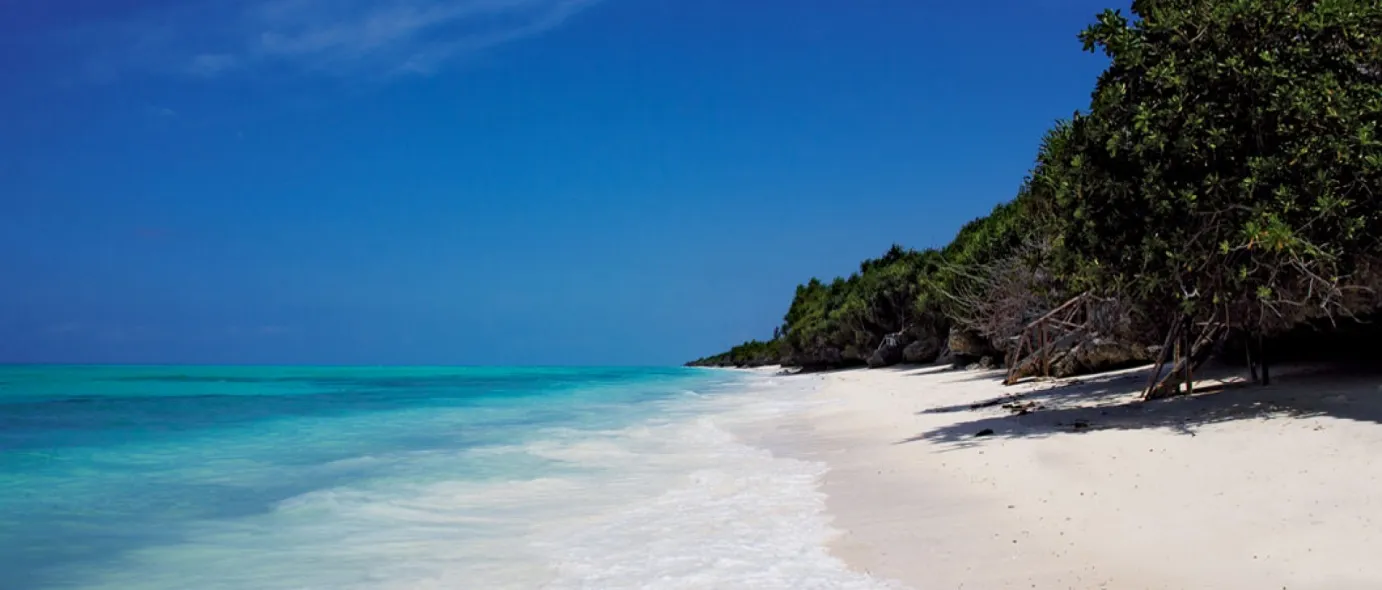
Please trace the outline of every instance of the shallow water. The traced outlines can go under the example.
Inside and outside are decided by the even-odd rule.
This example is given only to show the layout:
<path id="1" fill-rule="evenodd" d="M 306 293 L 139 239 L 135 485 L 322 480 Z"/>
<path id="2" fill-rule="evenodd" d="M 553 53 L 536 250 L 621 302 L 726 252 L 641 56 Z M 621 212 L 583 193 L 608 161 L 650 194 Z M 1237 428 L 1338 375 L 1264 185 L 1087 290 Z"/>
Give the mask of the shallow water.
<path id="1" fill-rule="evenodd" d="M 200 589 L 405 588 L 877 588 L 880 584 L 845 569 L 823 549 L 829 533 L 818 483 L 823 465 L 775 457 L 732 436 L 730 425 L 793 411 L 801 396 L 759 376 L 690 369 L 0 367 L 0 588 Z"/>

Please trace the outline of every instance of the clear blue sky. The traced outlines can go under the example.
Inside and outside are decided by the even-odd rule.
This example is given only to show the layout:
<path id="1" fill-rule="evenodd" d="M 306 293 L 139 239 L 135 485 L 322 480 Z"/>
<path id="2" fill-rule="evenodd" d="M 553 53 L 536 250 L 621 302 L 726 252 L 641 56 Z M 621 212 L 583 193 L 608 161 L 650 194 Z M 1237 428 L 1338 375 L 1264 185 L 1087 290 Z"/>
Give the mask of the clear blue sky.
<path id="1" fill-rule="evenodd" d="M 672 364 L 772 332 L 800 281 L 846 274 L 895 242 L 918 248 L 941 245 L 964 223 L 1014 195 L 1046 127 L 1084 105 L 1104 59 L 1082 52 L 1075 34 L 1112 0 L 993 0 L 982 2 L 739 0 L 7 0 L 0 7 L 0 362 L 512 364 Z"/>

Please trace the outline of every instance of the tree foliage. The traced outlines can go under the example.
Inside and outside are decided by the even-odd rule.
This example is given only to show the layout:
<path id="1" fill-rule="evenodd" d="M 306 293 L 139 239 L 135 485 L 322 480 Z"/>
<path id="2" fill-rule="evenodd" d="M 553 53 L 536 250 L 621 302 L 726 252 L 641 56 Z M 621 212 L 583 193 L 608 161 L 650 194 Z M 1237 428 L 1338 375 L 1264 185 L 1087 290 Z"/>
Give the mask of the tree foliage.
<path id="1" fill-rule="evenodd" d="M 1382 218 L 1375 193 L 1382 185 L 1382 152 L 1378 137 L 1382 108 L 1382 3 L 1354 0 L 1163 0 L 1135 2 L 1133 22 L 1115 11 L 1105 12 L 1081 37 L 1087 50 L 1101 49 L 1113 62 L 1098 82 L 1088 114 L 1074 117 L 1046 197 L 1069 261 L 1075 261 L 1087 286 L 1122 289 L 1163 317 L 1184 313 L 1202 321 L 1214 316 L 1234 327 L 1267 332 L 1283 330 L 1312 318 L 1354 313 L 1372 307 Z"/>
<path id="2" fill-rule="evenodd" d="M 780 364 L 779 340 L 765 341 L 752 340 L 732 348 L 728 351 L 723 353 L 706 357 L 687 363 L 688 366 L 714 367 L 756 367 Z"/>
<path id="3" fill-rule="evenodd" d="M 1173 324 L 1214 322 L 1247 334 L 1268 335 L 1377 310 L 1382 281 L 1382 95 L 1382 4 L 1374 0 L 1135 0 L 1132 18 L 1107 10 L 1079 36 L 1086 50 L 1105 54 L 1110 64 L 1098 80 L 1088 108 L 1055 125 L 1042 139 L 1034 167 L 1013 201 L 966 225 L 945 248 L 920 252 L 894 247 L 882 257 L 864 262 L 857 273 L 828 283 L 814 279 L 798 287 L 777 337 L 779 361 L 810 366 L 858 365 L 891 334 L 936 335 L 952 328 L 984 336 L 999 347 L 1036 315 L 1081 292 L 1096 292 L 1150 327 L 1143 336 Z"/>
<path id="4" fill-rule="evenodd" d="M 780 330 L 785 361 L 805 366 L 842 366 L 862 364 L 887 335 L 926 325 L 935 321 L 930 312 L 916 304 L 921 293 L 922 278 L 936 267 L 939 257 L 935 251 L 918 252 L 895 245 L 881 257 L 863 262 L 859 271 L 847 278 L 838 278 L 827 285 L 816 278 L 798 287 Z"/>

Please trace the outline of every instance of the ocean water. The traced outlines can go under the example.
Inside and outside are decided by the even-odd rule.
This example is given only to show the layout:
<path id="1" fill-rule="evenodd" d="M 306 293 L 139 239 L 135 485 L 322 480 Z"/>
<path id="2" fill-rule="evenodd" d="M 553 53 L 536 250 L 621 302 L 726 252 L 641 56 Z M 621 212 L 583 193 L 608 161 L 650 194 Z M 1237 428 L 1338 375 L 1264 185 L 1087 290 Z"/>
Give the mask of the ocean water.
<path id="1" fill-rule="evenodd" d="M 824 546 L 831 532 L 817 483 L 824 465 L 774 456 L 733 436 L 733 426 L 798 410 L 803 396 L 766 376 L 692 369 L 0 367 L 0 589 L 243 590 L 312 589 L 612 589 L 657 588 L 870 589 L 884 585 L 846 569 Z"/>

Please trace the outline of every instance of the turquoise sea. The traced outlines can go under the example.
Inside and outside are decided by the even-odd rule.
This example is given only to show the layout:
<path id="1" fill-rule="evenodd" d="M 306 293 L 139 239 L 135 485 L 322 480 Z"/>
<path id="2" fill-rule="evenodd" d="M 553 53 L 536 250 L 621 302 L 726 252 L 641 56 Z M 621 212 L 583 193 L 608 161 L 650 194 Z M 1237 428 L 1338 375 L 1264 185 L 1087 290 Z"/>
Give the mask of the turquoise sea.
<path id="1" fill-rule="evenodd" d="M 848 571 L 823 550 L 829 526 L 816 485 L 824 466 L 775 456 L 734 436 L 733 426 L 789 413 L 802 396 L 768 377 L 699 369 L 525 368 L 81 367 L 0 366 L 0 589 L 81 589 L 628 588 L 874 588 L 875 582 Z"/>

